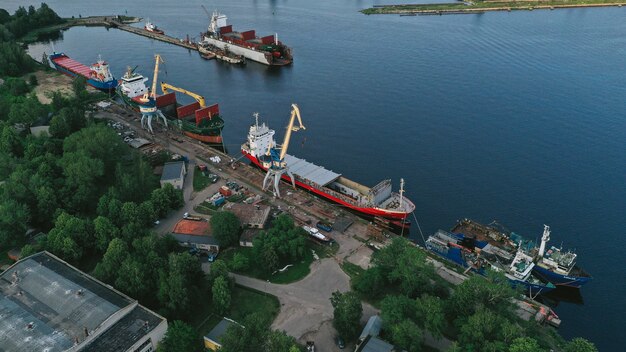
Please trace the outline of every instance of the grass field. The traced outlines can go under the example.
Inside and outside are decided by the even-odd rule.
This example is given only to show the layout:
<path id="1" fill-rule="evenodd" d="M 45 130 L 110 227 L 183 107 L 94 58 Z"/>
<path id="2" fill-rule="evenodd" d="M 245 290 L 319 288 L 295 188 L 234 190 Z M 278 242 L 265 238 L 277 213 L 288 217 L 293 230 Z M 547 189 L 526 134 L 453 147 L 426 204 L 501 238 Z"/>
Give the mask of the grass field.
<path id="1" fill-rule="evenodd" d="M 195 170 L 194 172 L 193 183 L 193 190 L 197 192 L 202 190 L 206 188 L 211 182 L 208 176 L 208 172 L 203 172 L 199 170 Z M 207 175 L 204 174 L 206 173 Z"/>
<path id="2" fill-rule="evenodd" d="M 307 276 L 310 272 L 310 264 L 314 261 L 313 250 L 319 258 L 330 257 L 337 251 L 338 247 L 336 244 L 332 246 L 326 246 L 311 242 L 307 242 L 307 249 L 305 252 L 304 258 L 296 263 L 287 263 L 283 265 L 290 264 L 294 264 L 282 272 L 268 275 L 261 266 L 250 265 L 247 270 L 236 272 L 240 274 L 263 280 L 268 280 L 273 283 L 284 284 L 295 282 L 300 280 Z M 248 247 L 239 247 L 226 250 L 220 254 L 220 259 L 224 260 L 229 266 L 235 253 L 240 253 L 245 255 L 248 259 L 248 263 L 254 263 L 253 256 L 253 249 Z"/>
<path id="3" fill-rule="evenodd" d="M 275 296 L 266 294 L 255 290 L 240 286 L 235 286 L 232 293 L 231 300 L 231 309 L 225 316 L 240 323 L 247 316 L 253 313 L 259 313 L 269 321 L 273 321 L 279 313 L 280 307 L 279 301 Z M 209 300 L 209 304 L 203 304 L 198 307 L 198 313 L 195 319 L 191 323 L 203 337 L 221 321 L 222 317 L 213 312 Z"/>

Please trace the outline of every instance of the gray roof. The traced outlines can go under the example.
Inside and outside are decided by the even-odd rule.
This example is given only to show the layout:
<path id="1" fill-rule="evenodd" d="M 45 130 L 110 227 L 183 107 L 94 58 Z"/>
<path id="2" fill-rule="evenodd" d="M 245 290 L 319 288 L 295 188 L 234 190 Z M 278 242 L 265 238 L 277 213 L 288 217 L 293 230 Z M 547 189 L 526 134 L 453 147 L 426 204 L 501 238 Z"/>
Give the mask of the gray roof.
<path id="1" fill-rule="evenodd" d="M 359 338 L 359 340 L 361 340 L 365 339 L 368 335 L 370 336 L 374 336 L 374 337 L 378 336 L 382 327 L 382 320 L 379 315 L 374 315 L 370 317 Z"/>
<path id="2" fill-rule="evenodd" d="M 144 336 L 157 327 L 161 322 L 164 319 L 154 314 L 143 307 L 138 305 L 128 314 L 121 319 L 112 327 L 107 330 L 100 336 L 82 350 L 84 352 L 109 352 L 126 351 Z"/>
<path id="3" fill-rule="evenodd" d="M 172 236 L 175 239 L 180 243 L 184 243 L 186 242 L 194 244 L 203 244 L 210 245 L 219 246 L 219 242 L 212 236 L 198 235 L 193 235 L 179 234 L 173 233 Z"/>
<path id="4" fill-rule="evenodd" d="M 237 324 L 236 322 L 232 320 L 227 318 L 223 318 L 205 337 L 206 338 L 221 345 L 221 338 L 224 334 L 229 326 L 233 324 Z"/>
<path id="5" fill-rule="evenodd" d="M 340 177 L 341 175 L 325 168 L 288 154 L 286 154 L 285 159 L 290 171 L 294 174 L 304 179 L 311 181 L 320 186 L 324 186 Z"/>
<path id="6" fill-rule="evenodd" d="M 122 318 L 113 316 L 125 308 L 137 304 L 135 301 L 94 279 L 47 252 L 41 252 L 19 261 L 0 275 L 0 351 L 63 351 L 73 346 L 76 338 L 81 344 L 85 339 L 85 328 L 90 335 L 103 334 L 95 338 L 94 342 L 101 338 L 118 325 L 114 325 L 105 332 L 101 327 L 108 320 Z M 118 328 L 117 336 L 128 335 L 128 331 Z M 152 314 L 159 322 L 165 318 Z"/>
<path id="7" fill-rule="evenodd" d="M 386 342 L 375 337 L 370 337 L 360 349 L 359 352 L 393 352 L 394 346 Z"/>
<path id="8" fill-rule="evenodd" d="M 177 179 L 181 177 L 182 169 L 184 166 L 184 162 L 182 161 L 178 161 L 176 162 L 169 162 L 164 164 L 163 172 L 161 177 L 161 181 L 173 180 Z"/>

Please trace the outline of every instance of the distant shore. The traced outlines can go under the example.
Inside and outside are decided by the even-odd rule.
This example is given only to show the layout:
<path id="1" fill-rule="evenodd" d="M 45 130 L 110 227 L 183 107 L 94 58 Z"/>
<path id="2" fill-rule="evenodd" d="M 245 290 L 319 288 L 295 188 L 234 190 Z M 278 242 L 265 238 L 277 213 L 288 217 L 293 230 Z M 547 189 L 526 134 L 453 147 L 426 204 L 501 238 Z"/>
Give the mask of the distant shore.
<path id="1" fill-rule="evenodd" d="M 602 7 L 608 7 L 613 6 L 620 7 L 626 4 L 626 0 L 573 0 L 569 1 L 559 0 L 548 0 L 544 1 L 532 0 L 510 1 L 485 0 L 483 1 L 473 1 L 444 3 L 422 4 L 375 5 L 371 8 L 361 10 L 362 13 L 367 15 L 376 14 L 422 15 L 466 14 L 481 13 L 488 11 L 502 11 L 546 9 L 551 10 L 561 8 Z"/>
<path id="2" fill-rule="evenodd" d="M 26 44 L 38 41 L 41 35 L 67 29 L 76 26 L 106 26 L 111 19 L 116 19 L 123 23 L 136 23 L 141 21 L 142 19 L 138 17 L 121 16 L 115 15 L 111 15 L 109 16 L 95 16 L 74 18 L 76 17 L 68 18 L 64 18 L 62 23 L 36 29 L 31 31 L 22 37 L 18 39 L 18 43 Z"/>

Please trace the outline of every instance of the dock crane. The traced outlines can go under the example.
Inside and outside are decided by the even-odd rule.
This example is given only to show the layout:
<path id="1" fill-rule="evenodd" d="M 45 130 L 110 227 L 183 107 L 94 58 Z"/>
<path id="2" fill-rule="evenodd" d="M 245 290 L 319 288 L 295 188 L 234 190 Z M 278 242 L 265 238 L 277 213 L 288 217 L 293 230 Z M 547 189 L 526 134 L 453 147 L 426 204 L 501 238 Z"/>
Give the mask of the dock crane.
<path id="1" fill-rule="evenodd" d="M 167 120 L 160 110 L 159 111 L 156 105 L 156 84 L 158 76 L 159 64 L 164 62 L 159 54 L 155 54 L 155 65 L 153 79 L 153 83 L 150 91 L 146 92 L 140 100 L 141 101 L 140 110 L 142 114 L 141 123 L 142 128 L 146 128 L 146 122 L 148 128 L 151 133 L 154 133 L 152 127 L 152 120 L 155 116 L 162 119 L 165 126 L 167 127 Z"/>
<path id="2" fill-rule="evenodd" d="M 306 129 L 302 122 L 299 108 L 296 104 L 292 104 L 291 114 L 282 145 L 275 145 L 269 144 L 267 151 L 262 158 L 263 166 L 267 168 L 267 173 L 263 181 L 262 189 L 267 191 L 271 179 L 273 178 L 274 195 L 280 199 L 279 182 L 283 174 L 287 173 L 291 180 L 293 188 L 295 189 L 295 179 L 288 166 L 285 161 L 285 157 L 288 149 L 291 136 L 291 133 L 302 129 Z M 296 116 L 298 119 L 299 126 L 294 126 Z"/>
<path id="3" fill-rule="evenodd" d="M 201 108 L 205 108 L 206 106 L 205 98 L 202 96 L 182 88 L 176 87 L 164 82 L 161 82 L 161 89 L 163 93 L 164 94 L 168 94 L 170 89 L 171 90 L 182 93 L 192 97 L 193 98 L 199 103 Z"/>

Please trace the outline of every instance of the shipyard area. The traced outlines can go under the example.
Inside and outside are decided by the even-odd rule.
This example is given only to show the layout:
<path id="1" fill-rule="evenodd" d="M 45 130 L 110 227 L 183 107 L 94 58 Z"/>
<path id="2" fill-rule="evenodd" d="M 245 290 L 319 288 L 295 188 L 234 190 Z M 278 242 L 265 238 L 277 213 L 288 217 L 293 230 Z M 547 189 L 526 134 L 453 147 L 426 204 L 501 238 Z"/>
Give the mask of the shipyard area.
<path id="1" fill-rule="evenodd" d="M 226 144 L 223 132 L 237 122 L 225 104 L 211 99 L 164 74 L 168 60 L 162 53 L 145 53 L 153 66 L 139 69 L 135 63 L 118 63 L 95 53 L 93 62 L 80 62 L 73 53 L 52 48 L 39 57 L 29 57 L 23 46 L 35 34 L 18 30 L 29 22 L 41 32 L 79 26 L 101 26 L 174 45 L 195 54 L 187 60 L 222 61 L 226 67 L 244 70 L 258 64 L 284 71 L 294 63 L 294 52 L 277 34 L 258 36 L 256 30 L 237 31 L 222 12 L 199 8 L 209 21 L 199 37 L 177 38 L 155 21 L 122 15 L 63 19 L 45 4 L 1 17 L 10 36 L 0 31 L 0 41 L 20 59 L 0 68 L 0 103 L 8 112 L 0 112 L 0 336 L 0 351 L 134 351 L 319 352 L 348 350 L 358 352 L 441 351 L 597 351 L 591 342 L 581 338 L 566 340 L 557 333 L 563 322 L 558 314 L 558 302 L 579 300 L 582 287 L 593 282 L 593 276 L 578 265 L 578 252 L 551 244 L 552 226 L 539 224 L 535 234 L 521 235 L 495 222 L 484 224 L 459 214 L 459 220 L 429 234 L 422 231 L 417 203 L 422 201 L 406 194 L 418 181 L 411 175 L 385 176 L 369 185 L 352 170 L 325 166 L 324 160 L 307 160 L 293 147 L 295 135 L 324 133 L 308 123 L 314 119 L 297 101 L 280 109 L 282 116 L 269 118 L 250 110 L 250 125 L 234 144 Z"/>

